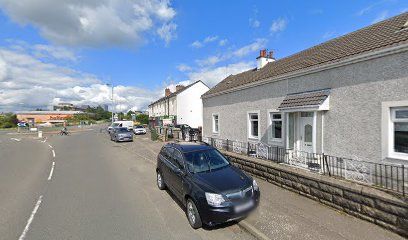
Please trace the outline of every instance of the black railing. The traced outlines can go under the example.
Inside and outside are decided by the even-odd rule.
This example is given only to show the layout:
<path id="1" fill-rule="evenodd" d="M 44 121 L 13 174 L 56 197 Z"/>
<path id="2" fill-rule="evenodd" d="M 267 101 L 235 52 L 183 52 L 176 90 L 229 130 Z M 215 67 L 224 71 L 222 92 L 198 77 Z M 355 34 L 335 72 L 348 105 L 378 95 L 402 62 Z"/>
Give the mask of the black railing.
<path id="1" fill-rule="evenodd" d="M 290 149 L 286 149 L 280 146 L 274 146 L 259 142 L 243 142 L 226 139 L 203 137 L 202 141 L 207 143 L 221 150 L 227 151 L 268 160 L 279 163 L 283 163 L 302 168 L 315 172 L 333 177 L 341 178 L 369 185 L 371 185 L 406 195 L 408 191 L 408 168 L 403 165 L 398 165 L 370 162 L 333 156 L 322 153 L 312 153 Z"/>

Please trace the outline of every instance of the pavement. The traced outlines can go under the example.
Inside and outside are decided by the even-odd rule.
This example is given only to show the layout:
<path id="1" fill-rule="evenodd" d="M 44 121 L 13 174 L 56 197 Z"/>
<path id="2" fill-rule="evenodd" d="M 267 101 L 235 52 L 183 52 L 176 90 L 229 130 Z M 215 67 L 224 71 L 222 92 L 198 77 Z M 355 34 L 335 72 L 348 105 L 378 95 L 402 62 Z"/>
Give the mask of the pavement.
<path id="1" fill-rule="evenodd" d="M 368 239 L 372 240 L 399 239 L 403 238 L 378 226 L 342 213 L 299 195 L 258 179 L 261 190 L 261 205 L 253 214 L 239 224 L 232 223 L 210 228 L 193 230 L 189 225 L 183 209 L 170 192 L 158 190 L 155 181 L 155 169 L 156 157 L 163 143 L 151 141 L 149 135 L 136 135 L 132 143 L 115 143 L 110 141 L 106 132 L 100 132 L 96 126 L 92 130 L 73 133 L 69 136 L 61 136 L 54 134 L 48 134 L 46 139 L 36 139 L 35 136 L 20 134 L 0 134 L 0 239 L 158 239 L 254 239 L 253 235 L 257 233 L 270 239 Z"/>

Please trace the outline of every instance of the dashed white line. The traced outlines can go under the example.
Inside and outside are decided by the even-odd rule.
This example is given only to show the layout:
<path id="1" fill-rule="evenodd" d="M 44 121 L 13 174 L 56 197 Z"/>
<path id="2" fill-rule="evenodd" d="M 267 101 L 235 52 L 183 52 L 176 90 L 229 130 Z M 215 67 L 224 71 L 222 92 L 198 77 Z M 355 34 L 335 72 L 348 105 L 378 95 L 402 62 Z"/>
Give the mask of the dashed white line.
<path id="1" fill-rule="evenodd" d="M 10 139 L 18 142 L 22 141 L 21 140 L 21 139 L 16 138 L 12 138 Z"/>
<path id="2" fill-rule="evenodd" d="M 49 147 L 50 148 L 52 149 L 53 148 L 50 144 L 48 145 Z"/>
<path id="3" fill-rule="evenodd" d="M 43 196 L 41 195 L 38 200 L 32 212 L 22 233 L 19 238 L 19 240 L 24 240 L 29 230 L 31 224 L 37 211 L 41 204 Z"/>
<path id="4" fill-rule="evenodd" d="M 52 178 L 53 173 L 55 165 L 55 162 L 53 162 L 52 165 L 48 179 L 49 182 Z"/>
<path id="5" fill-rule="evenodd" d="M 52 152 L 54 159 L 56 155 L 54 149 L 52 149 Z"/>

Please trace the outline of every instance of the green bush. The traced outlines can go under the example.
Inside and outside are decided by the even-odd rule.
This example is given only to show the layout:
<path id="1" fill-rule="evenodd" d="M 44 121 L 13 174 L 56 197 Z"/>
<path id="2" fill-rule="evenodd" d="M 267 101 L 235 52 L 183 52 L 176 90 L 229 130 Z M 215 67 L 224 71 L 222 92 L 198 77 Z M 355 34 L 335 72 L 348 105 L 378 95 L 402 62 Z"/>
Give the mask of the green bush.
<path id="1" fill-rule="evenodd" d="M 1 115 L 0 116 L 0 128 L 12 128 L 17 126 L 18 120 L 15 114 L 9 113 Z"/>
<path id="2" fill-rule="evenodd" d="M 156 129 L 152 128 L 151 131 L 151 140 L 153 141 L 157 141 L 159 137 L 159 136 L 156 131 Z"/>

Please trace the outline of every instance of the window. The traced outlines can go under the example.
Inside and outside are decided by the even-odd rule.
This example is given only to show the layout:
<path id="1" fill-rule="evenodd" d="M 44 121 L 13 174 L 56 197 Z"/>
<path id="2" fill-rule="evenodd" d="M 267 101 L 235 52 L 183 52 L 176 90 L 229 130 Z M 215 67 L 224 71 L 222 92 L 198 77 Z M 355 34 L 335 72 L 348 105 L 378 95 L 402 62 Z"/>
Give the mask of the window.
<path id="1" fill-rule="evenodd" d="M 259 138 L 259 114 L 257 113 L 249 113 L 248 116 L 249 123 L 248 121 L 249 129 L 249 136 L 247 137 L 257 139 Z"/>
<path id="2" fill-rule="evenodd" d="M 219 133 L 219 115 L 217 114 L 213 114 L 213 133 Z"/>
<path id="3" fill-rule="evenodd" d="M 270 120 L 271 128 L 270 132 L 272 140 L 276 140 L 281 141 L 282 139 L 282 114 L 280 113 L 275 113 L 271 112 L 270 115 Z"/>
<path id="4" fill-rule="evenodd" d="M 391 108 L 391 127 L 390 136 L 391 144 L 390 149 L 391 157 L 399 157 L 408 158 L 408 106 L 403 108 Z"/>
<path id="5" fill-rule="evenodd" d="M 173 156 L 174 162 L 177 164 L 175 165 L 181 169 L 184 169 L 183 158 L 183 156 L 181 152 L 177 150 L 174 150 Z"/>
<path id="6" fill-rule="evenodd" d="M 186 167 L 189 171 L 193 173 L 197 173 L 209 171 L 215 171 L 229 165 L 229 163 L 227 159 L 220 153 L 217 150 L 213 149 L 212 150 L 200 151 L 196 151 L 190 152 L 185 154 L 186 163 Z"/>

